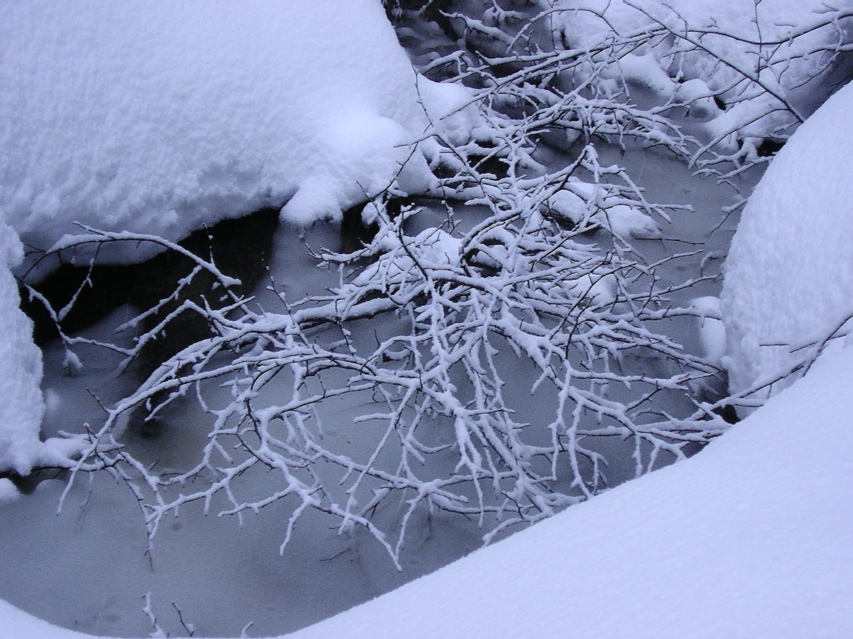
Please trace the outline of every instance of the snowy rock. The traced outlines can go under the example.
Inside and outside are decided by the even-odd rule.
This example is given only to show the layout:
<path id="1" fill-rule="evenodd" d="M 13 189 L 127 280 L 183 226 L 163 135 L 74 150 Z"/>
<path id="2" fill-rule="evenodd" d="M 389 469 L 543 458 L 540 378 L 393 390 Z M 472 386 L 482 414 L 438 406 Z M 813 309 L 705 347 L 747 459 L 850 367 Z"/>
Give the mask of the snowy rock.
<path id="1" fill-rule="evenodd" d="M 772 162 L 748 202 L 735 235 L 725 269 L 722 309 L 728 337 L 731 391 L 740 392 L 783 375 L 811 350 L 796 348 L 823 338 L 853 312 L 853 226 L 851 222 L 853 138 L 850 116 L 853 106 L 853 85 L 847 85 L 802 125 Z M 773 385 L 773 392 L 791 383 L 795 375 Z"/>
<path id="2" fill-rule="evenodd" d="M 29 474 L 33 467 L 40 465 L 66 467 L 87 443 L 84 436 L 52 438 L 42 442 L 39 437 L 42 422 L 45 412 L 45 402 L 40 386 L 42 378 L 42 353 L 33 341 L 33 323 L 20 309 L 20 298 L 16 281 L 10 270 L 23 260 L 23 247 L 15 232 L 0 219 L 0 342 L 0 453 L 0 473 L 11 471 L 23 476 Z M 10 488 L 0 486 L 0 501 L 11 498 Z"/>
<path id="3" fill-rule="evenodd" d="M 636 239 L 657 239 L 661 238 L 661 232 L 656 222 L 647 214 L 633 207 L 625 205 L 615 205 L 604 210 L 595 217 L 603 218 L 605 224 L 614 234 L 624 238 L 632 237 Z"/>
<path id="4" fill-rule="evenodd" d="M 403 192 L 421 192 L 434 182 L 425 158 L 435 145 L 424 141 L 413 154 L 409 144 L 422 138 L 433 123 L 455 142 L 470 136 L 478 120 L 466 88 L 441 85 L 417 76 L 376 0 L 295 0 L 286 3 L 206 1 L 139 3 L 108 0 L 32 1 L 0 4 L 0 85 L 16 89 L 0 93 L 0 212 L 26 242 L 47 249 L 66 233 L 78 233 L 73 221 L 105 229 L 152 233 L 175 241 L 196 228 L 266 206 L 283 206 L 283 217 L 303 225 L 322 217 L 336 218 L 346 209 L 396 182 Z"/>
<path id="5" fill-rule="evenodd" d="M 32 338 L 32 322 L 19 308 L 20 300 L 17 285 L 10 269 L 20 263 L 23 256 L 23 249 L 20 241 L 13 231 L 0 219 L 0 325 L 2 329 L 0 336 L 0 439 L 0 472 L 13 471 L 21 475 L 27 475 L 40 456 L 41 444 L 39 434 L 45 407 L 40 388 L 42 373 L 42 357 Z"/>
<path id="6" fill-rule="evenodd" d="M 0 505 L 13 501 L 14 501 L 20 497 L 20 493 L 14 483 L 9 479 L 4 477 L 5 478 L 0 478 Z"/>
<path id="7" fill-rule="evenodd" d="M 659 239 L 662 233 L 656 222 L 647 214 L 630 205 L 608 203 L 608 198 L 602 195 L 601 189 L 592 184 L 572 180 L 567 183 L 567 188 L 559 191 L 550 197 L 547 202 L 549 212 L 576 225 L 589 224 L 593 226 L 603 226 L 616 235 L 624 239 L 631 237 L 638 239 Z"/>

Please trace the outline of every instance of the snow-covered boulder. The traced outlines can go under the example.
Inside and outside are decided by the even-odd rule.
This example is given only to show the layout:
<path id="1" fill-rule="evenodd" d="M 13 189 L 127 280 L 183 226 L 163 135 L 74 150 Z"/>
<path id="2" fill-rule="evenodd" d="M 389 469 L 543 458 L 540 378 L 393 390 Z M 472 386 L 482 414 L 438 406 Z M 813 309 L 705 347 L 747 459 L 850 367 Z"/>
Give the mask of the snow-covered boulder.
<path id="1" fill-rule="evenodd" d="M 853 85 L 848 85 L 831 98 L 797 131 L 773 161 L 750 198 L 736 232 L 726 264 L 722 300 L 722 311 L 727 331 L 731 391 L 739 392 L 779 376 L 810 352 L 796 348 L 823 338 L 853 312 L 853 128 Z M 774 385 L 774 391 L 792 382 L 793 376 Z"/>
<path id="2" fill-rule="evenodd" d="M 341 211 L 389 186 L 396 179 L 401 190 L 414 193 L 429 187 L 433 179 L 423 154 L 435 149 L 428 141 L 413 154 L 409 144 L 421 138 L 432 120 L 453 140 L 464 139 L 476 123 L 476 107 L 464 108 L 470 97 L 463 87 L 439 85 L 416 75 L 377 0 L 290 0 L 286 2 L 202 0 L 135 2 L 123 0 L 30 0 L 0 4 L 0 87 L 0 171 L 0 212 L 26 242 L 47 249 L 66 233 L 78 233 L 74 221 L 104 229 L 152 233 L 175 241 L 196 228 L 266 206 L 284 206 L 283 216 L 298 223 L 340 216 Z"/>

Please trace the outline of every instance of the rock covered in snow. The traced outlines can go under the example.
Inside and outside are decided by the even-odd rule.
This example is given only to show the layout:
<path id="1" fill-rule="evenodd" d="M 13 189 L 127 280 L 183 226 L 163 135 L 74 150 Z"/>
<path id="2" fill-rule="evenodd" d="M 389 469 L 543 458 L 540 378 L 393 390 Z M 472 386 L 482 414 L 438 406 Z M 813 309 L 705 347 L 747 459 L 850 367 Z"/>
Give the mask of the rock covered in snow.
<path id="1" fill-rule="evenodd" d="M 284 205 L 283 217 L 298 223 L 340 216 L 341 211 L 397 182 L 400 189 L 412 193 L 427 189 L 434 181 L 423 155 L 434 151 L 434 143 L 424 142 L 414 154 L 410 147 L 434 122 L 452 141 L 467 138 L 478 119 L 463 87 L 440 85 L 417 76 L 376 0 L 292 0 L 288 2 L 194 0 L 147 3 L 106 0 L 34 0 L 0 4 L 0 85 L 15 89 L 0 92 L 0 212 L 26 242 L 47 249 L 65 234 L 79 232 L 73 221 L 104 229 L 156 234 L 174 241 L 196 228 L 263 207 Z"/>
<path id="2" fill-rule="evenodd" d="M 625 239 L 631 238 L 640 239 L 659 239 L 662 235 L 659 227 L 652 217 L 633 206 L 616 202 L 621 201 L 621 197 L 614 198 L 604 194 L 600 186 L 574 179 L 567 181 L 566 188 L 558 191 L 547 200 L 547 207 L 551 214 L 561 217 L 577 226 L 602 226 L 610 230 L 613 234 Z"/>
<path id="3" fill-rule="evenodd" d="M 721 321 L 720 298 L 712 296 L 704 296 L 691 300 L 690 308 L 697 313 L 697 331 L 703 356 L 712 364 L 719 367 L 723 366 L 727 351 L 725 324 Z"/>
<path id="4" fill-rule="evenodd" d="M 727 329 L 731 391 L 739 392 L 782 375 L 811 351 L 796 348 L 823 337 L 853 312 L 853 173 L 853 127 L 850 120 L 853 109 L 853 84 L 839 91 L 800 127 L 773 161 L 750 198 L 736 232 L 726 264 L 721 306 Z M 773 386 L 774 391 L 791 383 L 793 376 Z"/>
<path id="5" fill-rule="evenodd" d="M 19 308 L 20 298 L 16 281 L 10 270 L 23 260 L 23 247 L 15 232 L 0 219 L 0 342 L 0 473 L 12 471 L 22 476 L 29 474 L 33 467 L 40 465 L 65 467 L 86 444 L 85 436 L 59 437 L 41 441 L 39 436 L 45 411 L 45 402 L 40 386 L 42 379 L 42 353 L 33 341 L 33 323 Z M 11 499 L 16 493 L 7 482 L 0 486 L 0 502 Z"/>

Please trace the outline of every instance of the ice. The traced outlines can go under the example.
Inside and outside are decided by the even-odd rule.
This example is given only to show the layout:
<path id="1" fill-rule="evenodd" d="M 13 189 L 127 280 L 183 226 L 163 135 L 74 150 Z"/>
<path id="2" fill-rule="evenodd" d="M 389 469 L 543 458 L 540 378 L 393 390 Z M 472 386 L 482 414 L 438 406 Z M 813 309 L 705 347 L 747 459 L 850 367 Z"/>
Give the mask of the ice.
<path id="1" fill-rule="evenodd" d="M 853 226 L 850 222 L 850 203 L 853 199 L 853 182 L 850 178 L 850 167 L 853 162 L 853 129 L 850 125 L 850 113 L 853 106 L 853 85 L 841 89 L 796 132 L 771 163 L 747 204 L 727 258 L 722 298 L 722 309 L 728 336 L 731 390 L 738 393 L 783 374 L 810 351 L 796 348 L 823 337 L 853 312 Z M 791 383 L 794 375 L 774 384 L 775 391 Z"/>
<path id="2" fill-rule="evenodd" d="M 479 121 L 464 87 L 437 84 L 417 76 L 376 0 L 296 0 L 281 6 L 257 0 L 240 3 L 210 2 L 115 3 L 109 0 L 35 1 L 0 5 L 0 85 L 16 89 L 0 93 L 0 212 L 26 243 L 47 249 L 67 233 L 78 233 L 74 221 L 103 229 L 156 234 L 173 241 L 204 225 L 266 206 L 284 206 L 284 217 L 305 224 L 321 218 L 337 219 L 346 209 L 396 182 L 403 192 L 422 192 L 434 182 L 424 156 L 435 152 L 435 142 L 425 141 L 413 154 L 408 144 L 423 138 L 432 125 L 454 142 L 469 137 Z M 130 259 L 129 250 L 114 249 L 113 259 Z"/>

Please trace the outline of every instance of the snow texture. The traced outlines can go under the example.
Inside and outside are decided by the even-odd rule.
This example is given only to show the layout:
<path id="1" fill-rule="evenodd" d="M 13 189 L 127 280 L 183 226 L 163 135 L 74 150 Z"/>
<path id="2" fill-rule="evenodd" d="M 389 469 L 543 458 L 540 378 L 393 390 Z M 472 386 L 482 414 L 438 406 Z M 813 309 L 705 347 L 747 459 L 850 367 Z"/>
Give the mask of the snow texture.
<path id="1" fill-rule="evenodd" d="M 32 322 L 20 309 L 20 297 L 16 281 L 11 270 L 23 260 L 23 247 L 15 232 L 0 219 L 0 326 L 3 330 L 0 336 L 0 446 L 0 473 L 12 471 L 22 476 L 27 476 L 36 465 L 66 467 L 70 461 L 84 446 L 84 436 L 50 438 L 42 443 L 39 435 L 46 408 L 40 385 L 42 380 L 42 353 L 34 343 Z M 4 478 L 0 487 L 0 503 L 9 500 L 16 494 Z"/>
<path id="2" fill-rule="evenodd" d="M 284 206 L 283 217 L 302 225 L 321 218 L 338 218 L 342 211 L 393 184 L 408 193 L 425 191 L 435 182 L 423 155 L 435 152 L 434 140 L 410 147 L 433 124 L 454 142 L 468 138 L 477 122 L 477 111 L 464 87 L 438 84 L 417 76 L 376 0 L 295 0 L 283 4 L 252 0 L 236 4 L 220 0 L 144 3 L 103 0 L 37 1 L 0 4 L 0 85 L 16 90 L 0 92 L 0 212 L 26 243 L 47 249 L 66 233 L 79 233 L 74 221 L 106 230 L 155 234 L 174 241 L 203 226 L 266 206 Z M 111 258 L 130 259 L 125 253 Z"/>
<path id="3" fill-rule="evenodd" d="M 20 301 L 17 285 L 10 268 L 18 265 L 23 258 L 23 246 L 14 231 L 0 219 L 0 324 L 2 331 L 0 338 L 0 432 L 0 472 L 13 471 L 21 475 L 27 475 L 40 456 L 41 444 L 39 434 L 45 407 L 40 388 L 42 376 L 42 361 L 41 352 L 32 341 L 32 321 L 19 309 Z M 8 490 L 2 490 L 2 495 L 8 495 Z"/>
<path id="4" fill-rule="evenodd" d="M 363 638 L 460 636 L 470 639 L 500 637 L 773 637 L 837 637 L 853 635 L 853 570 L 853 519 L 853 487 L 847 479 L 853 472 L 853 349 L 844 349 L 820 360 L 810 373 L 693 458 L 622 485 L 378 599 L 289 636 L 300 639 L 319 637 Z M 0 600 L 0 635 L 7 639 L 82 639 L 85 635 L 52 627 Z"/>
<path id="5" fill-rule="evenodd" d="M 748 202 L 736 231 L 726 265 L 721 305 L 728 338 L 730 387 L 736 393 L 773 379 L 792 367 L 807 352 L 796 348 L 823 338 L 853 312 L 853 225 L 851 221 L 853 146 L 853 128 L 850 124 L 850 114 L 853 109 L 853 84 L 838 92 L 801 126 L 771 163 Z M 776 390 L 792 382 L 791 378 L 774 385 Z"/>

